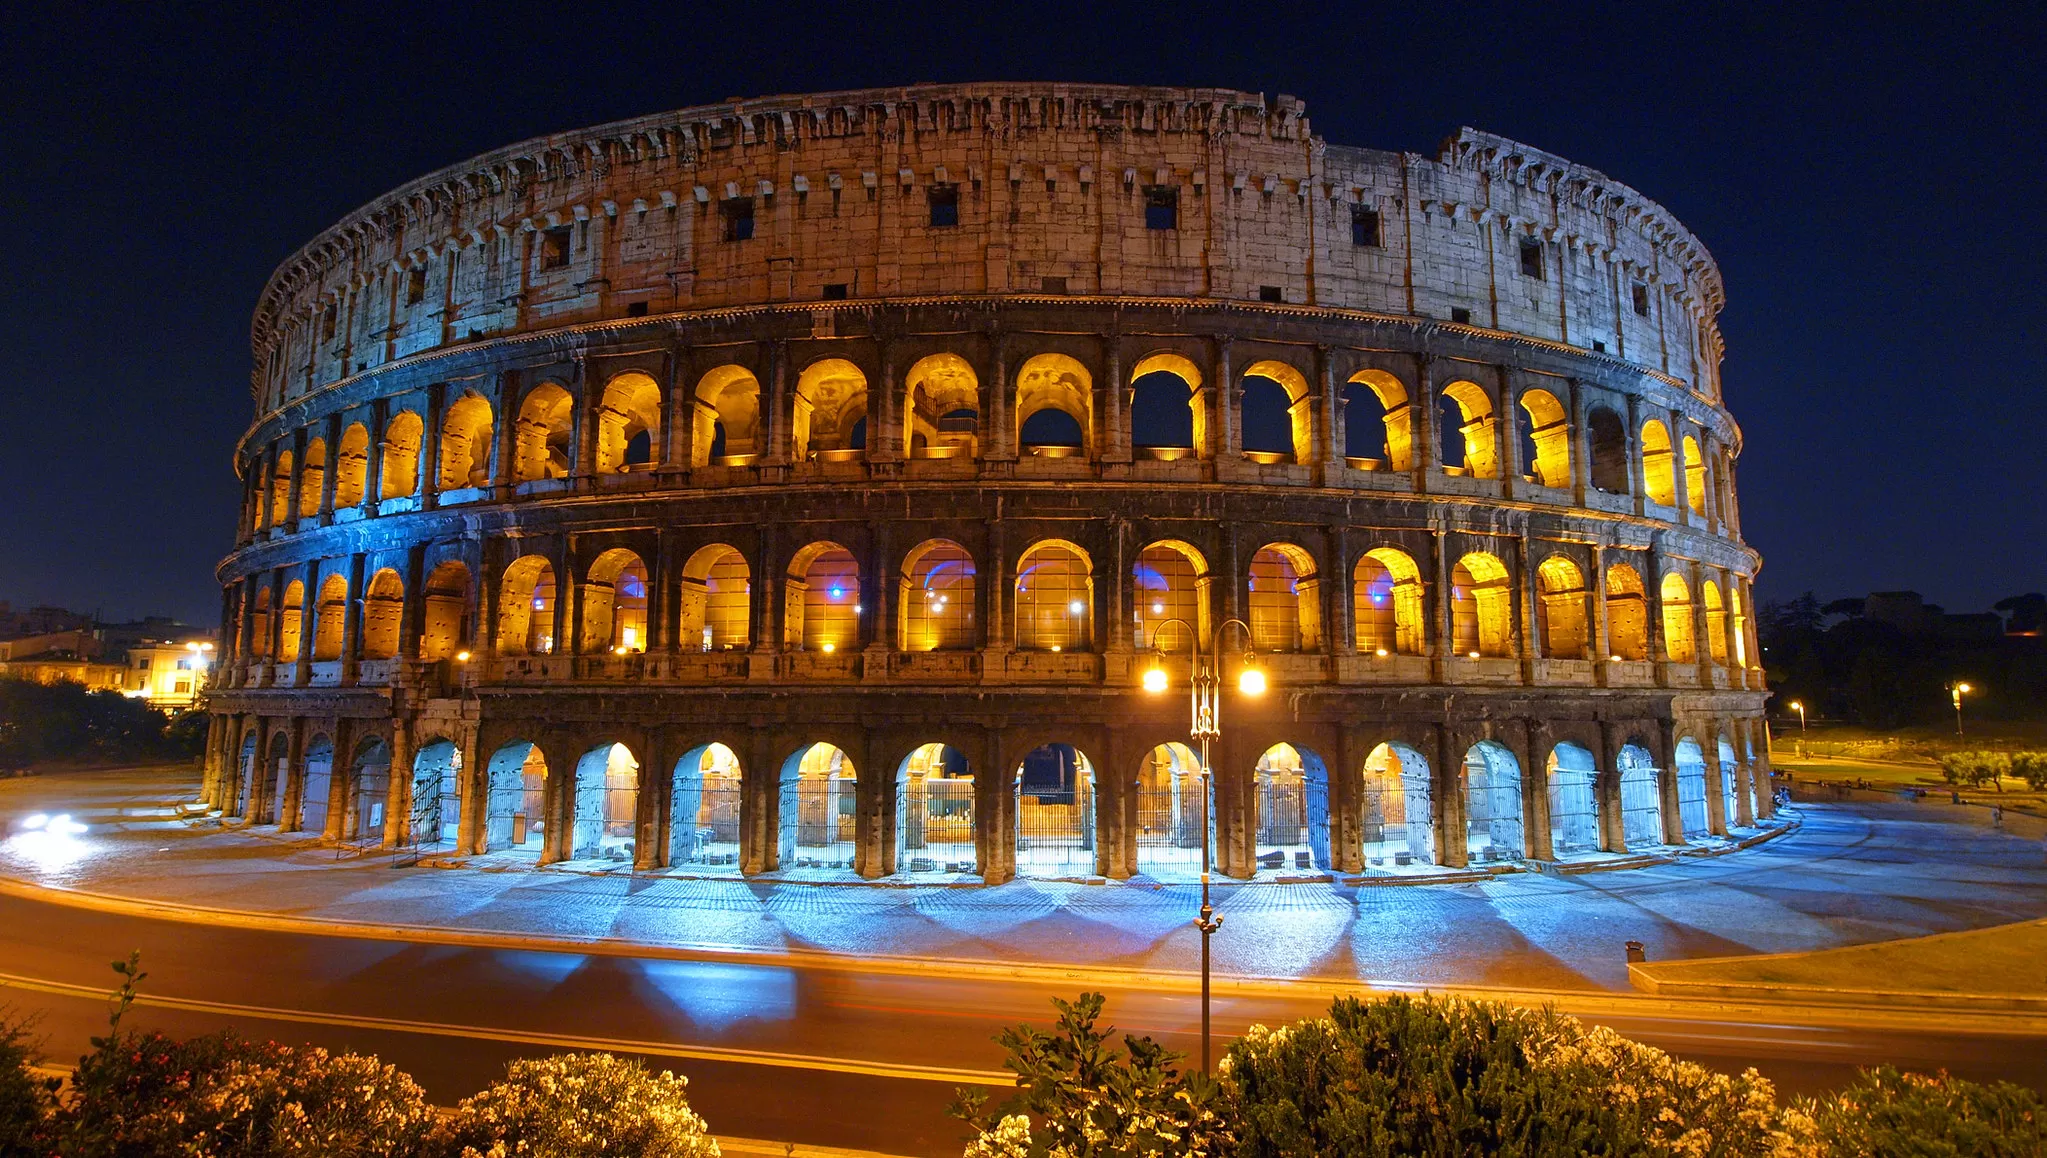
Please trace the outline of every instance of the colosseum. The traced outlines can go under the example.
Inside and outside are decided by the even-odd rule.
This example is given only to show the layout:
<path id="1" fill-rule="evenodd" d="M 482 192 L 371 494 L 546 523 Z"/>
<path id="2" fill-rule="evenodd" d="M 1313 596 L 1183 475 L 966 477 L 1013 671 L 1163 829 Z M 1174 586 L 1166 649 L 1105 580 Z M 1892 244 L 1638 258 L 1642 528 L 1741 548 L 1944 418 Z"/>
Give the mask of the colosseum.
<path id="1" fill-rule="evenodd" d="M 1199 866 L 1205 786 L 1189 740 L 1188 685 L 1198 647 L 1229 681 L 1212 758 L 1216 865 L 1233 878 L 1503 871 L 1669 852 L 1763 825 L 1772 813 L 1751 587 L 1759 556 L 1741 542 L 1733 472 L 1742 436 L 1721 401 L 1718 270 L 1702 245 L 1658 204 L 1602 173 L 1501 137 L 1463 128 L 1430 156 L 1331 144 L 1312 134 L 1300 100 L 1218 89 L 969 83 L 775 97 L 670 112 L 524 142 L 423 177 L 348 215 L 281 264 L 252 320 L 254 418 L 234 458 L 245 489 L 236 548 L 220 566 L 226 647 L 212 690 L 205 800 L 236 822 L 475 863 L 993 884 L 1024 876 L 1184 879 Z M 1244 667 L 1267 677 L 1263 695 L 1236 690 Z"/>

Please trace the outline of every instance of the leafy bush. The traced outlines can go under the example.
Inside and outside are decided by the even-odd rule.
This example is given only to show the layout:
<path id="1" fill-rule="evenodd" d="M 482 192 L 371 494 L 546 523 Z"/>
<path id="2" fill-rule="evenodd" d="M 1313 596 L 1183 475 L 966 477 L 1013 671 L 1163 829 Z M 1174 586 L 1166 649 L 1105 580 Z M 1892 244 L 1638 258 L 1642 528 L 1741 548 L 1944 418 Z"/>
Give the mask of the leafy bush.
<path id="1" fill-rule="evenodd" d="M 1888 1067 L 1864 1072 L 1838 1095 L 1802 1104 L 1800 1111 L 1811 1118 L 1818 1141 L 1817 1153 L 1833 1158 L 2021 1158 L 2047 1153 L 2047 1108 L 2036 1093 L 2010 1083 L 1981 1084 L 1939 1075 L 1902 1074 Z"/>
<path id="2" fill-rule="evenodd" d="M 1017 1094 L 1003 1106 L 1000 1118 L 982 1113 L 982 1099 L 964 1092 L 952 1112 L 980 1131 L 966 1151 L 966 1158 L 1140 1158 L 1167 1155 L 1199 1156 L 1229 1153 L 1230 1138 L 1217 1112 L 1219 1086 L 1204 1074 L 1181 1074 L 1174 1065 L 1180 1058 L 1149 1039 L 1124 1036 L 1120 1054 L 1107 1045 L 1112 1029 L 1096 1028 L 1105 1001 L 1100 993 L 1085 993 L 1073 1004 L 1054 998 L 1059 1017 L 1056 1032 L 1048 1036 L 1027 1025 L 1005 1029 L 997 1038 L 1010 1054 L 1005 1064 L 1017 1075 Z"/>
<path id="3" fill-rule="evenodd" d="M 115 691 L 88 692 L 80 683 L 64 681 L 48 685 L 17 678 L 0 678 L 0 768 L 49 760 L 102 761 L 142 760 L 196 754 L 189 735 L 171 736 L 168 731 L 165 713 Z"/>
<path id="4" fill-rule="evenodd" d="M 2035 751 L 2013 753 L 2010 758 L 2010 774 L 2023 780 L 2032 789 L 2036 791 L 2047 789 L 2047 752 Z"/>
<path id="5" fill-rule="evenodd" d="M 463 1102 L 446 1133 L 453 1151 L 467 1158 L 505 1158 L 514 1154 L 531 1158 L 717 1158 L 719 1150 L 704 1121 L 690 1109 L 685 1094 L 687 1079 L 664 1071 L 655 1073 L 639 1062 L 596 1052 L 512 1061 L 506 1078 Z"/>
<path id="6" fill-rule="evenodd" d="M 46 1150 L 46 1124 L 55 1104 L 55 1095 L 61 1083 L 34 1070 L 40 1058 L 30 1034 L 33 1020 L 16 1017 L 11 1010 L 0 1009 L 0 1155 L 37 1153 Z"/>
<path id="7" fill-rule="evenodd" d="M 2012 758 L 2004 753 L 1975 750 L 1945 753 L 1939 757 L 1945 779 L 1950 783 L 1977 786 L 1986 781 L 1996 784 L 1998 778 L 2012 773 Z"/>

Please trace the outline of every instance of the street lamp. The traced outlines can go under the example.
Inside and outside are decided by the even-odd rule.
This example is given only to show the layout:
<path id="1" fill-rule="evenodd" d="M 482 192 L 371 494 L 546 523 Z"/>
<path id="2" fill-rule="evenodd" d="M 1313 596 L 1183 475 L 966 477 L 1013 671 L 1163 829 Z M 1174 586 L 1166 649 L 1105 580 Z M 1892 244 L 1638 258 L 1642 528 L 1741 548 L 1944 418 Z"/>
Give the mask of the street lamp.
<path id="1" fill-rule="evenodd" d="M 1796 711 L 1799 715 L 1801 723 L 1799 754 L 1802 759 L 1805 755 L 1806 733 L 1806 709 L 1801 701 L 1791 701 L 1788 706 Z"/>
<path id="2" fill-rule="evenodd" d="M 1230 618 L 1219 625 L 1206 655 L 1197 631 L 1186 620 L 1174 617 L 1154 625 L 1152 637 L 1153 665 L 1143 673 L 1142 684 L 1148 693 L 1161 694 L 1169 688 L 1170 679 L 1164 666 L 1165 650 L 1158 644 L 1165 627 L 1177 623 L 1185 629 L 1190 642 L 1191 673 L 1190 688 L 1191 721 L 1190 737 L 1197 742 L 1202 785 L 1201 848 L 1202 904 L 1195 924 L 1201 935 L 1201 1066 L 1204 1074 L 1211 1070 L 1211 936 L 1222 924 L 1222 917 L 1214 912 L 1210 894 L 1211 862 L 1210 816 L 1212 808 L 1211 741 L 1220 738 L 1219 722 L 1222 680 L 1220 669 L 1222 641 L 1231 624 L 1242 628 L 1245 636 L 1244 663 L 1238 675 L 1238 691 L 1249 698 L 1264 694 L 1268 682 L 1249 645 L 1252 630 L 1242 619 Z"/>
<path id="3" fill-rule="evenodd" d="M 1969 684 L 1964 682 L 1957 682 L 1950 685 L 1951 696 L 1956 718 L 1956 726 L 1958 742 L 1964 739 L 1962 710 L 1963 696 L 1976 690 Z"/>

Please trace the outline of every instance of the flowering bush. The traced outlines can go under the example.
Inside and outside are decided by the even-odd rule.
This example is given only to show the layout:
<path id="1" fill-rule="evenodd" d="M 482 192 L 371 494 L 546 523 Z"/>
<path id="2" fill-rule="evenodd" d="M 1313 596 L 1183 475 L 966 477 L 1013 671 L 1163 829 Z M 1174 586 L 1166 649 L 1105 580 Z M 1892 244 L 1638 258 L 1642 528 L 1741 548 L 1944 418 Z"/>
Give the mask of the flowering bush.
<path id="1" fill-rule="evenodd" d="M 2017 1158 L 2047 1154 L 2047 1108 L 2036 1093 L 2010 1083 L 1980 1084 L 1938 1075 L 1903 1074 L 1887 1067 L 1865 1072 L 1838 1095 L 1802 1103 L 1795 1112 L 1809 1119 L 1817 1140 L 1812 1152 L 1833 1158 Z"/>
<path id="2" fill-rule="evenodd" d="M 664 1071 L 656 1074 L 639 1062 L 594 1052 L 514 1061 L 508 1067 L 508 1077 L 463 1102 L 447 1132 L 452 1151 L 473 1158 L 717 1158 L 719 1150 L 704 1121 L 690 1109 L 685 1095 L 686 1079 Z"/>

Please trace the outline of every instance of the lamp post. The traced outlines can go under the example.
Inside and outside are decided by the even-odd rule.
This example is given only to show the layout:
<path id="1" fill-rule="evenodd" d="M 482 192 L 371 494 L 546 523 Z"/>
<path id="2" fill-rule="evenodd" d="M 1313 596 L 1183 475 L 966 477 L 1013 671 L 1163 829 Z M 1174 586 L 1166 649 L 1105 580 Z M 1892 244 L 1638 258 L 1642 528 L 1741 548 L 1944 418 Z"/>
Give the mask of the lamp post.
<path id="1" fill-rule="evenodd" d="M 1802 759 L 1805 755 L 1806 737 L 1806 710 L 1801 701 L 1791 701 L 1788 706 L 1793 709 L 1799 714 L 1801 725 L 1800 732 L 1799 755 Z"/>
<path id="2" fill-rule="evenodd" d="M 1201 933 L 1201 1067 L 1204 1074 L 1211 1071 L 1211 937 L 1223 921 L 1214 911 L 1210 895 L 1212 780 L 1209 744 L 1220 737 L 1219 725 L 1221 690 L 1220 656 L 1222 640 L 1232 623 L 1244 629 L 1246 663 L 1239 673 L 1238 690 L 1246 696 L 1260 696 L 1266 689 L 1265 673 L 1257 667 L 1248 643 L 1251 635 L 1248 623 L 1232 617 L 1219 625 L 1206 655 L 1197 631 L 1183 619 L 1174 617 L 1154 625 L 1151 642 L 1155 662 L 1141 677 L 1146 692 L 1160 694 L 1168 690 L 1170 679 L 1163 665 L 1165 652 L 1157 643 L 1165 628 L 1176 623 L 1185 629 L 1190 642 L 1191 673 L 1190 686 L 1191 723 L 1189 736 L 1197 742 L 1202 792 L 1201 839 L 1201 908 L 1194 923 Z"/>
<path id="3" fill-rule="evenodd" d="M 1964 739 L 1962 708 L 1963 696 L 1975 690 L 1970 684 L 1963 682 L 1955 682 L 1949 687 L 1956 718 L 1956 727 L 1958 742 Z"/>

